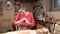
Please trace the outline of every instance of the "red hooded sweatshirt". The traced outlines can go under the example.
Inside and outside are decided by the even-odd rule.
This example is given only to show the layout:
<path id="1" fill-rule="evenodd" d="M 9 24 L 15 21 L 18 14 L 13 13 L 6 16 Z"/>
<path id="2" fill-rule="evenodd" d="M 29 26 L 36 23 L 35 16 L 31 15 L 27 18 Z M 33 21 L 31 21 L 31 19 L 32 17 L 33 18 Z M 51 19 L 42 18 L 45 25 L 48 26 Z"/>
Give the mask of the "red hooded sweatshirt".
<path id="1" fill-rule="evenodd" d="M 16 22 L 25 17 L 25 19 L 26 17 L 29 22 L 30 24 L 31 22 L 30 26 L 34 26 L 35 24 L 33 15 L 30 11 L 29 14 L 26 16 L 25 16 L 22 14 L 18 13 L 13 23 L 14 23 L 15 26 L 16 24 Z M 24 23 L 23 21 L 21 25 L 20 23 L 20 26 L 28 26 L 28 24 Z"/>

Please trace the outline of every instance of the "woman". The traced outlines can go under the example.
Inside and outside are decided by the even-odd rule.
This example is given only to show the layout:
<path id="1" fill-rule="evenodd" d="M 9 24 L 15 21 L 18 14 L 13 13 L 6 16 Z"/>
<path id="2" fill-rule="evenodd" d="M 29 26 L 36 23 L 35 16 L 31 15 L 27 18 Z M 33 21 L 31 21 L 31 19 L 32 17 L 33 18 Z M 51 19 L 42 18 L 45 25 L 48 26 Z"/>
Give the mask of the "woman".
<path id="1" fill-rule="evenodd" d="M 19 9 L 18 12 L 18 13 L 14 21 L 14 25 L 17 26 L 22 27 L 19 29 L 29 29 L 29 27 L 33 27 L 35 24 L 33 14 L 31 12 L 27 12 L 25 8 L 26 7 L 23 7 Z"/>

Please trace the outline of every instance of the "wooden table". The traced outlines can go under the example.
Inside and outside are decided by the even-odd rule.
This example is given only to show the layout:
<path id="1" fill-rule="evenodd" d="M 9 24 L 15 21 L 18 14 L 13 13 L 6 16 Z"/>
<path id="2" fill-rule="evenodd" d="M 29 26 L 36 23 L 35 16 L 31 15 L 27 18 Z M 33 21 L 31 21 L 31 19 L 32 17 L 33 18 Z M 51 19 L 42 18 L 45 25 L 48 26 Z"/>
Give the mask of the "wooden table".
<path id="1" fill-rule="evenodd" d="M 34 30 L 22 30 L 20 31 L 15 31 L 4 33 L 2 34 L 36 34 L 36 31 Z"/>
<path id="2" fill-rule="evenodd" d="M 48 34 L 48 30 L 46 29 L 41 29 L 43 30 L 39 29 L 37 30 L 27 30 L 15 31 L 4 33 L 2 34 Z"/>

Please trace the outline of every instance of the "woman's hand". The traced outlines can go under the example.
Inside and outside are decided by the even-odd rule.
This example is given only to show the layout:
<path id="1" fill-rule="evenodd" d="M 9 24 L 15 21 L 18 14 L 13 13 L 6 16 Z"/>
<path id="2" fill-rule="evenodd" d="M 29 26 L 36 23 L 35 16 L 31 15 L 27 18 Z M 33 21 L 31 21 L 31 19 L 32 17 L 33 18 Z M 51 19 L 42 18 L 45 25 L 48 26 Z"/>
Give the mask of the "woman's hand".
<path id="1" fill-rule="evenodd" d="M 17 21 L 16 24 L 23 24 L 19 21 Z"/>
<path id="2" fill-rule="evenodd" d="M 15 24 L 18 26 L 20 26 L 20 23 Z"/>

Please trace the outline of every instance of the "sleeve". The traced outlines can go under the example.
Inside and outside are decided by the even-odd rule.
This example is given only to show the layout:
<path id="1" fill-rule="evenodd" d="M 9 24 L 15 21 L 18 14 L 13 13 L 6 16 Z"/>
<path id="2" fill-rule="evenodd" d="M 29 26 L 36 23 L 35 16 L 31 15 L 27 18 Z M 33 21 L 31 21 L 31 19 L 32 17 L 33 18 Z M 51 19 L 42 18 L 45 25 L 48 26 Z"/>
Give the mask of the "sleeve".
<path id="1" fill-rule="evenodd" d="M 19 19 L 19 13 L 18 13 L 15 18 L 13 24 L 16 25 L 16 23 Z"/>
<path id="2" fill-rule="evenodd" d="M 31 12 L 29 17 L 31 17 L 31 22 L 30 23 L 32 24 L 27 24 L 23 22 L 21 25 L 22 26 L 31 26 L 31 27 L 35 25 L 34 18 L 32 13 Z"/>
<path id="3" fill-rule="evenodd" d="M 28 26 L 30 25 L 26 23 L 25 20 L 21 22 L 23 23 L 19 25 L 23 26 Z"/>
<path id="4" fill-rule="evenodd" d="M 34 26 L 35 24 L 34 18 L 32 12 L 31 14 L 31 26 Z"/>

